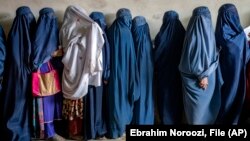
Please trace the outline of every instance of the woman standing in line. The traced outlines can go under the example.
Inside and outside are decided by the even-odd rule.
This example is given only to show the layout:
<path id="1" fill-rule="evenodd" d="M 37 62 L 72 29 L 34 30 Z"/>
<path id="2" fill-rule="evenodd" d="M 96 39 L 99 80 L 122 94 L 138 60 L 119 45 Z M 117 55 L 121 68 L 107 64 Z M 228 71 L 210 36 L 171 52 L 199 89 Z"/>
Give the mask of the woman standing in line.
<path id="1" fill-rule="evenodd" d="M 104 43 L 103 32 L 99 25 L 90 18 L 88 13 L 82 8 L 78 6 L 71 6 L 73 5 L 67 7 L 64 16 L 63 24 L 60 33 L 60 41 L 63 51 L 63 57 L 62 61 L 64 65 L 62 79 L 62 90 L 64 99 L 63 106 L 63 115 L 69 122 L 69 134 L 70 138 L 77 139 L 82 138 L 83 132 L 83 121 L 86 116 L 83 116 L 84 109 L 83 97 L 87 95 L 88 91 L 88 88 L 90 85 L 96 87 L 101 86 L 102 82 L 102 73 L 103 69 L 102 62 L 102 50 Z"/>
<path id="2" fill-rule="evenodd" d="M 132 21 L 132 32 L 135 50 L 138 70 L 139 80 L 138 89 L 140 94 L 140 98 L 134 103 L 133 124 L 146 125 L 153 125 L 154 123 L 154 106 L 153 85 L 153 74 L 154 70 L 153 55 L 153 47 L 150 35 L 150 32 L 148 24 L 146 20 L 143 16 L 136 16 Z"/>
<path id="3" fill-rule="evenodd" d="M 52 64 L 52 59 L 57 56 L 56 52 L 59 48 L 59 32 L 57 18 L 52 8 L 47 7 L 40 10 L 39 14 L 40 14 L 39 18 L 37 22 L 37 27 L 33 44 L 32 51 L 32 59 L 33 69 L 42 73 L 46 73 L 50 71 L 54 68 L 57 72 L 57 68 Z M 50 96 L 38 97 L 33 97 L 33 133 L 35 137 L 41 139 L 46 138 L 54 141 L 61 140 L 59 141 L 65 140 L 56 133 L 55 126 L 55 122 L 62 120 L 62 93 L 60 92 Z M 61 63 L 60 61 L 56 63 Z"/>
<path id="4" fill-rule="evenodd" d="M 163 18 L 163 23 L 155 39 L 155 59 L 156 89 L 156 93 L 158 108 L 160 119 L 162 124 L 180 124 L 182 120 L 183 116 L 183 96 L 181 88 L 180 90 L 181 82 L 181 77 L 178 68 L 180 61 L 183 45 L 185 34 L 185 30 L 181 22 L 180 22 L 178 13 L 174 11 L 166 11 Z"/>
<path id="5" fill-rule="evenodd" d="M 220 88 L 222 84 L 222 81 L 219 66 L 218 68 L 219 60 L 219 55 L 216 47 L 214 31 L 212 25 L 210 12 L 208 8 L 204 6 L 200 6 L 193 10 L 193 14 L 189 22 L 186 33 L 182 53 L 181 60 L 179 65 L 179 69 L 181 74 L 183 91 L 184 108 L 186 117 L 188 124 L 214 124 L 218 114 L 220 106 Z"/>
<path id="6" fill-rule="evenodd" d="M 225 4 L 220 7 L 217 19 L 216 30 L 216 38 L 217 46 L 221 48 L 220 59 L 220 63 L 222 75 L 224 82 L 221 92 L 222 99 L 220 112 L 216 122 L 219 124 L 238 124 L 240 116 L 243 106 L 245 98 L 246 90 L 246 65 L 249 59 L 249 48 L 247 40 L 243 29 L 241 25 L 238 13 L 236 7 L 232 4 Z"/>
<path id="7" fill-rule="evenodd" d="M 110 74 L 109 85 L 108 108 L 108 114 L 109 112 L 108 121 L 108 133 L 110 138 L 117 138 L 122 136 L 125 132 L 126 125 L 131 123 L 133 114 L 133 106 L 135 101 L 139 99 L 138 84 L 138 71 L 136 62 L 136 58 L 134 44 L 132 35 L 131 31 L 132 21 L 132 16 L 130 10 L 125 8 L 122 8 L 117 11 L 116 15 L 116 19 L 108 30 L 108 37 L 110 45 Z"/>
<path id="8" fill-rule="evenodd" d="M 109 43 L 106 34 L 107 27 L 104 15 L 103 13 L 95 11 L 90 14 L 90 18 L 96 22 L 100 27 L 103 31 L 103 37 L 105 41 L 102 49 L 103 61 L 103 65 L 102 63 L 103 69 L 102 78 L 102 82 L 101 86 L 95 87 L 97 86 L 89 86 L 88 91 L 88 93 L 85 98 L 85 109 L 84 107 L 86 119 L 84 123 L 84 127 L 86 127 L 86 138 L 89 139 L 94 139 L 102 137 L 106 134 L 107 131 L 106 126 L 106 117 L 108 110 L 107 112 L 106 105 L 106 99 L 108 95 L 107 91 L 106 90 L 108 86 L 108 82 L 110 71 L 110 52 Z"/>
<path id="9" fill-rule="evenodd" d="M 1 129 L 2 127 L 0 139 L 2 141 L 31 141 L 31 131 L 30 127 L 32 108 L 31 80 L 31 59 L 32 43 L 36 26 L 35 18 L 31 11 L 29 7 L 23 6 L 17 9 L 15 18 L 8 36 L 7 45 L 7 52 L 5 69 L 4 74 L 3 87 L 1 99 L 1 109 L 2 119 Z"/>

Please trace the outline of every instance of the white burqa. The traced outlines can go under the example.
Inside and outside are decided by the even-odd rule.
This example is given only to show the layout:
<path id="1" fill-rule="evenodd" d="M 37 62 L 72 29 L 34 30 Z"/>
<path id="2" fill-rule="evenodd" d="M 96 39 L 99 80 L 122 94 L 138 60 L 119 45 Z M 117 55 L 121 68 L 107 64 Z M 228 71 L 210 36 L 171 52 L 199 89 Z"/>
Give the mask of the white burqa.
<path id="1" fill-rule="evenodd" d="M 104 42 L 103 36 L 102 35 L 103 33 L 101 29 L 98 24 L 93 21 L 88 15 L 86 11 L 82 8 L 77 6 L 70 6 L 66 9 L 64 17 L 63 24 L 60 31 L 60 42 L 63 49 L 63 53 L 64 53 L 62 61 L 64 65 L 63 73 L 62 78 L 62 91 L 65 98 L 69 99 L 76 100 L 81 98 L 87 94 L 89 85 L 97 86 L 101 86 L 102 74 L 102 49 Z"/>

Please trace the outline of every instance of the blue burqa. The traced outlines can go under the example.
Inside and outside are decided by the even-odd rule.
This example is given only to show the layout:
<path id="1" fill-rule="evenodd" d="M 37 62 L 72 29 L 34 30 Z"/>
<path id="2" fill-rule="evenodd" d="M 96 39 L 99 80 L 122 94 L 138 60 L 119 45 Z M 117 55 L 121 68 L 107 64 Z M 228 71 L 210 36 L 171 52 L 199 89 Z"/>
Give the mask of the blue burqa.
<path id="1" fill-rule="evenodd" d="M 181 86 L 181 77 L 179 72 L 178 67 L 180 61 L 183 43 L 185 35 L 185 30 L 182 24 L 179 19 L 178 13 L 174 11 L 166 11 L 163 18 L 163 23 L 158 34 L 156 35 L 155 42 L 155 60 L 156 90 L 158 109 L 159 114 L 160 118 L 162 124 L 180 124 L 182 120 L 183 114 L 183 102 Z"/>
<path id="2" fill-rule="evenodd" d="M 141 124 L 143 125 L 148 124 L 146 125 L 154 124 L 154 108 L 153 87 L 153 74 L 154 70 L 153 61 L 153 49 L 152 42 L 151 40 L 149 27 L 147 23 L 145 18 L 141 16 L 138 16 L 133 19 L 132 24 L 132 32 L 135 48 L 136 58 L 139 75 L 139 83 L 138 88 L 140 95 L 140 96 L 139 100 L 135 102 L 134 106 L 133 123 L 136 124 Z"/>
<path id="3" fill-rule="evenodd" d="M 220 63 L 222 75 L 224 82 L 221 92 L 222 100 L 220 112 L 217 120 L 218 124 L 238 124 L 239 119 L 242 109 L 245 97 L 246 89 L 246 65 L 248 61 L 249 55 L 249 48 L 245 34 L 240 22 L 239 16 L 236 7 L 232 4 L 225 4 L 220 7 L 217 20 L 216 31 L 216 38 L 217 46 L 221 48 L 220 59 Z"/>
<path id="4" fill-rule="evenodd" d="M 138 72 L 137 68 L 135 51 L 134 46 L 132 35 L 131 33 L 132 17 L 129 9 L 123 8 L 119 9 L 116 15 L 116 19 L 108 30 L 108 37 L 110 45 L 110 75 L 109 84 L 108 105 L 108 110 L 109 114 L 108 119 L 108 126 L 109 132 L 108 136 L 111 138 L 116 138 L 122 136 L 125 132 L 126 125 L 131 123 L 132 118 L 133 104 L 139 98 L 138 87 L 137 88 L 138 82 Z"/>
<path id="5" fill-rule="evenodd" d="M 3 29 L 1 25 L 0 26 L 0 93 L 2 89 L 2 84 L 4 71 L 4 67 L 6 56 L 6 37 Z"/>
<path id="6" fill-rule="evenodd" d="M 3 99 L 1 103 L 3 110 L 2 115 L 3 121 L 2 130 L 0 138 L 1 141 L 31 141 L 30 132 L 31 112 L 32 105 L 31 82 L 30 84 L 31 76 L 31 62 L 32 40 L 34 34 L 36 23 L 35 18 L 31 11 L 29 7 L 23 6 L 17 9 L 15 18 L 8 36 L 7 45 L 8 46 L 7 51 L 6 61 L 3 85 L 2 97 Z"/>
<path id="7" fill-rule="evenodd" d="M 107 87 L 106 83 L 104 83 L 104 81 L 108 81 L 109 77 L 110 69 L 110 49 L 108 40 L 106 34 L 107 27 L 105 19 L 104 14 L 100 12 L 93 12 L 90 14 L 90 18 L 94 20 L 100 26 L 103 31 L 103 37 L 105 41 L 104 45 L 102 49 L 103 64 L 103 73 L 102 77 L 103 79 L 102 86 L 94 87 L 96 86 L 89 86 L 88 89 L 88 93 L 86 96 L 86 112 L 84 112 L 86 116 L 86 122 L 85 120 L 86 129 L 86 133 L 87 139 L 94 139 L 98 137 L 103 136 L 107 133 L 105 118 L 105 112 L 107 111 L 105 108 L 106 102 L 104 101 L 107 94 L 104 87 Z"/>
<path id="8" fill-rule="evenodd" d="M 193 14 L 189 22 L 185 36 L 181 59 L 180 61 L 179 68 L 181 74 L 183 91 L 183 98 L 184 108 L 186 119 L 188 124 L 214 124 L 219 111 L 220 105 L 220 88 L 222 84 L 222 78 L 221 80 L 220 70 L 218 66 L 219 58 L 215 42 L 215 38 L 214 31 L 212 25 L 210 12 L 207 7 L 202 6 L 194 9 Z M 208 85 L 206 89 L 204 89 L 199 86 L 199 82 L 206 77 L 208 78 Z"/>
<path id="9" fill-rule="evenodd" d="M 5 65 L 6 55 L 6 37 L 3 29 L 1 25 L 0 26 L 0 94 L 1 94 L 0 98 L 0 102 L 2 102 L 3 99 L 2 94 L 2 84 L 4 72 Z M 3 124 L 2 120 L 3 122 L 2 116 L 3 118 L 3 107 L 1 103 L 0 108 L 0 131 L 2 131 Z M 0 138 L 1 140 L 1 135 Z"/>
<path id="10" fill-rule="evenodd" d="M 32 49 L 32 62 L 34 71 L 40 70 L 41 73 L 45 73 L 49 72 L 51 68 L 49 67 L 48 62 L 52 60 L 52 54 L 58 49 L 59 45 L 59 35 L 57 18 L 53 9 L 48 7 L 39 10 L 39 19 L 38 19 L 36 31 Z M 55 134 L 54 120 L 60 120 L 62 116 L 62 93 L 58 93 L 58 94 L 50 96 L 33 98 L 33 133 L 35 137 L 42 138 L 41 132 L 45 133 L 44 134 L 45 138 L 53 137 Z M 51 64 L 54 69 L 58 69 L 55 66 Z M 38 116 L 43 113 L 42 117 Z M 44 126 L 44 129 L 40 126 Z"/>

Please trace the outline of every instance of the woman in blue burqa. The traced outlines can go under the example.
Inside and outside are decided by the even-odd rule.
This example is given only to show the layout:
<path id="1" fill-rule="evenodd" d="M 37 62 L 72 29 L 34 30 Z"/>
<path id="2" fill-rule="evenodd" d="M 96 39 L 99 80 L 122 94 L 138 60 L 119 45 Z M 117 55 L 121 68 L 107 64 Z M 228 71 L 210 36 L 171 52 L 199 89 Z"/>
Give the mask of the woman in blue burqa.
<path id="1" fill-rule="evenodd" d="M 160 118 L 162 124 L 180 124 L 182 120 L 183 114 L 183 104 L 182 91 L 180 87 L 181 85 L 181 77 L 178 68 L 180 61 L 183 44 L 184 39 L 185 35 L 185 30 L 181 22 L 180 22 L 178 13 L 174 11 L 166 11 L 163 18 L 163 23 L 158 34 L 156 35 L 155 42 L 155 61 L 156 89 L 158 110 Z"/>
<path id="2" fill-rule="evenodd" d="M 149 27 L 146 20 L 143 16 L 137 16 L 133 19 L 132 24 L 132 31 L 133 39 L 135 47 L 136 59 L 138 68 L 139 76 L 139 82 L 138 89 L 139 87 L 140 96 L 139 100 L 135 102 L 134 106 L 133 123 L 135 124 L 146 125 L 144 124 L 150 125 L 154 124 L 154 106 L 153 85 L 153 74 L 154 70 L 153 61 L 153 49 L 152 42 L 151 40 Z"/>
<path id="3" fill-rule="evenodd" d="M 214 124 L 219 111 L 220 105 L 220 88 L 223 82 L 221 78 L 220 71 L 218 66 L 219 62 L 219 55 L 216 48 L 214 30 L 213 30 L 210 12 L 208 8 L 204 6 L 201 6 L 194 9 L 193 13 L 188 25 L 185 37 L 179 69 L 181 74 L 183 91 L 183 98 L 184 108 L 186 119 L 188 124 Z"/>
<path id="4" fill-rule="evenodd" d="M 105 41 L 102 50 L 103 64 L 102 62 L 103 67 L 102 80 L 102 85 L 97 87 L 93 86 L 89 86 L 88 89 L 88 93 L 85 98 L 85 107 L 86 112 L 84 112 L 86 119 L 84 122 L 85 129 L 86 133 L 85 137 L 88 139 L 93 139 L 104 136 L 107 132 L 105 119 L 106 121 L 106 115 L 107 111 L 106 106 L 107 103 L 105 102 L 106 98 L 108 95 L 107 91 L 105 91 L 107 86 L 108 81 L 110 72 L 110 49 L 108 40 L 106 34 L 107 27 L 104 14 L 100 12 L 95 11 L 90 14 L 90 18 L 94 20 L 101 28 L 103 31 L 103 37 Z"/>
<path id="5" fill-rule="evenodd" d="M 39 71 L 42 73 L 48 73 L 51 69 L 55 69 L 56 72 L 59 68 L 58 66 L 63 63 L 57 58 L 63 54 L 58 54 L 59 40 L 59 32 L 57 18 L 53 9 L 48 7 L 47 7 L 40 10 L 39 15 L 39 19 L 38 19 L 36 31 L 32 49 L 32 63 L 33 71 Z M 33 100 L 33 137 L 43 139 L 45 138 L 55 140 L 60 140 L 58 139 L 64 140 L 56 132 L 56 128 L 55 126 L 56 122 L 60 122 L 62 119 L 62 93 L 59 92 L 54 95 L 42 97 L 34 97 Z M 54 66 L 53 63 L 57 63 Z M 60 69 L 62 70 L 62 66 Z"/>
<path id="6" fill-rule="evenodd" d="M 138 100 L 139 96 L 138 89 L 137 84 L 138 86 L 138 74 L 134 44 L 131 32 L 132 17 L 129 9 L 123 8 L 118 10 L 116 15 L 116 19 L 108 30 L 108 37 L 110 45 L 110 74 L 109 85 L 108 106 L 108 114 L 109 114 L 107 123 L 109 131 L 108 135 L 110 138 L 114 138 L 121 137 L 125 132 L 126 125 L 131 123 L 132 117 L 132 113 L 134 101 Z"/>
<path id="7" fill-rule="evenodd" d="M 34 34 L 36 23 L 35 18 L 31 11 L 29 7 L 23 6 L 17 9 L 15 18 L 8 36 L 7 45 L 7 54 L 3 84 L 3 89 L 1 99 L 2 109 L 1 113 L 3 118 L 1 128 L 2 128 L 0 138 L 1 141 L 31 141 L 30 129 L 31 125 L 30 125 L 32 109 L 32 105 L 31 82 L 30 84 L 31 76 L 31 61 L 32 41 Z"/>
<path id="8" fill-rule="evenodd" d="M 218 117 L 217 124 L 238 124 L 240 115 L 241 113 L 245 98 L 246 88 L 246 65 L 249 59 L 249 47 L 247 41 L 246 36 L 240 22 L 239 16 L 236 7 L 232 4 L 225 4 L 220 7 L 217 19 L 216 30 L 216 38 L 217 46 L 221 48 L 220 59 L 220 63 L 222 75 L 224 82 L 221 92 L 222 99 L 220 112 Z"/>

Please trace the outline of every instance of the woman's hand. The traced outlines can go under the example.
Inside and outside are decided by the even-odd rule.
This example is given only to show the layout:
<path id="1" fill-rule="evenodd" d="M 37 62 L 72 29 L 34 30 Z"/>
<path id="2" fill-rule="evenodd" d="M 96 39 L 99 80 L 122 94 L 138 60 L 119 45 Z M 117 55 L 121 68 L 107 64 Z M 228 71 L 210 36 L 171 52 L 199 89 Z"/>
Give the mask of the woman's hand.
<path id="1" fill-rule="evenodd" d="M 199 85 L 201 88 L 206 89 L 207 89 L 208 85 L 208 79 L 209 78 L 205 77 L 204 78 L 200 80 Z"/>

